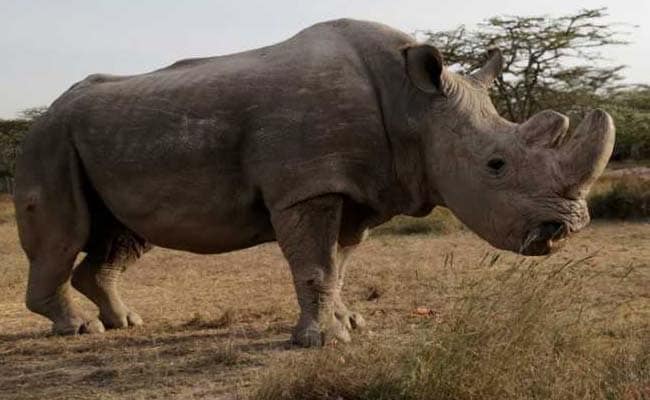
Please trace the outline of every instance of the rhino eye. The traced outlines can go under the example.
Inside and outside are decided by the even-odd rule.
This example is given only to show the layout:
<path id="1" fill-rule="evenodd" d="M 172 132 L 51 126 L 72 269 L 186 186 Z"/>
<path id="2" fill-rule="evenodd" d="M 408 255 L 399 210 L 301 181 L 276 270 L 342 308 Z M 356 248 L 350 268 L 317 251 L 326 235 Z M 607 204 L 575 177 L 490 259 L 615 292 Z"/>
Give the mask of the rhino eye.
<path id="1" fill-rule="evenodd" d="M 488 161 L 487 166 L 490 170 L 492 173 L 496 174 L 502 171 L 503 168 L 505 167 L 506 163 L 503 159 L 499 158 L 493 158 Z"/>

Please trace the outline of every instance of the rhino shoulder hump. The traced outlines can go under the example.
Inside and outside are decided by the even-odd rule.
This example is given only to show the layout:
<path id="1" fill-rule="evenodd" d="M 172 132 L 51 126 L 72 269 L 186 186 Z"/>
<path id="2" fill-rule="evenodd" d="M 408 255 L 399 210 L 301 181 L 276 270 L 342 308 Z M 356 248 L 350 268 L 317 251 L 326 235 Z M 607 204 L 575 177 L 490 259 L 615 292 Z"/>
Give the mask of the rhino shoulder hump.
<path id="1" fill-rule="evenodd" d="M 82 80 L 72 85 L 69 90 L 77 89 L 98 84 L 110 82 L 114 82 L 121 81 L 128 77 L 115 75 L 99 73 L 95 73 L 89 75 Z"/>
<path id="2" fill-rule="evenodd" d="M 198 57 L 196 58 L 189 58 L 180 60 L 175 62 L 168 66 L 159 69 L 159 71 L 178 69 L 186 67 L 191 67 L 206 63 L 214 59 L 214 57 Z"/>
<path id="3" fill-rule="evenodd" d="M 348 33 L 352 35 L 359 33 L 370 33 L 372 32 L 378 35 L 385 35 L 403 38 L 408 38 L 409 41 L 413 41 L 413 38 L 406 34 L 387 25 L 377 22 L 364 20 L 360 20 L 348 18 L 337 19 L 323 22 L 312 26 L 311 28 L 314 28 L 324 26 L 344 33 Z"/>

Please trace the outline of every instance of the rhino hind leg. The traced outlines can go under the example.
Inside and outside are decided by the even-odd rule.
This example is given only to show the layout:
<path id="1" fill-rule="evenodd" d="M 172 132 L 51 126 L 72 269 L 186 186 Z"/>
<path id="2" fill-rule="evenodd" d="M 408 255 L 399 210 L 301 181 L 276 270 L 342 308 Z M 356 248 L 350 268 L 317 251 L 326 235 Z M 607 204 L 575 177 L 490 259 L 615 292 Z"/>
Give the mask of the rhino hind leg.
<path id="1" fill-rule="evenodd" d="M 104 325 L 96 318 L 87 316 L 76 306 L 71 296 L 70 277 L 73 265 L 74 259 L 60 259 L 53 257 L 47 261 L 31 261 L 30 266 L 26 303 L 29 310 L 46 317 L 52 321 L 52 333 L 59 335 L 73 335 L 85 333 L 99 333 L 104 332 Z"/>
<path id="2" fill-rule="evenodd" d="M 42 163 L 24 164 L 17 179 L 16 192 L 14 198 L 18 228 L 21 244 L 29 260 L 29 272 L 26 297 L 26 304 L 28 309 L 51 320 L 53 333 L 66 335 L 101 332 L 105 331 L 103 325 L 97 318 L 86 316 L 73 302 L 70 281 L 76 257 L 83 248 L 88 238 L 90 225 L 87 203 L 81 188 L 78 162 L 68 149 L 52 146 L 52 153 L 55 157 L 46 171 Z"/>
<path id="3" fill-rule="evenodd" d="M 125 228 L 104 213 L 98 213 L 99 224 L 95 223 L 94 226 L 101 225 L 94 229 L 89 242 L 86 247 L 87 254 L 81 263 L 77 267 L 73 273 L 72 282 L 73 287 L 90 299 L 99 309 L 99 318 L 106 329 L 116 329 L 142 325 L 143 321 L 139 315 L 125 305 L 119 293 L 118 288 L 119 279 L 128 266 L 134 262 L 151 247 L 134 233 Z"/>
<path id="4" fill-rule="evenodd" d="M 292 342 L 305 347 L 320 346 L 336 340 L 349 343 L 351 330 L 363 326 L 363 320 L 358 314 L 350 312 L 343 303 L 340 292 L 343 280 L 343 260 L 353 247 L 351 243 L 342 240 L 342 218 L 345 200 L 340 195 L 327 195 L 305 201 L 287 209 L 272 213 L 272 221 L 278 242 L 290 266 L 300 308 L 300 316 L 292 337 Z"/>

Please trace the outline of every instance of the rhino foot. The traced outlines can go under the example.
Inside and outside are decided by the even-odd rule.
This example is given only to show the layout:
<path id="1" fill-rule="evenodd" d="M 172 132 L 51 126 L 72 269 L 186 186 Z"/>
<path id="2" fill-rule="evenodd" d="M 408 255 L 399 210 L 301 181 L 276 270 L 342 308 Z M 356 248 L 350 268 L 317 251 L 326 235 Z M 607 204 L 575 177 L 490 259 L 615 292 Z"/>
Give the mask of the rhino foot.
<path id="1" fill-rule="evenodd" d="M 365 322 L 363 318 L 360 314 L 349 311 L 343 304 L 337 306 L 335 310 L 322 319 L 320 323 L 313 321 L 306 323 L 299 323 L 292 336 L 292 343 L 304 347 L 318 347 L 338 343 L 349 343 L 351 340 L 351 331 L 357 329 L 361 329 L 365 327 Z"/>
<path id="2" fill-rule="evenodd" d="M 310 347 L 319 347 L 323 346 L 324 340 L 323 333 L 317 323 L 315 323 L 308 326 L 304 327 L 297 326 L 294 330 L 291 340 L 292 344 L 307 348 Z"/>
<path id="3" fill-rule="evenodd" d="M 292 336 L 292 343 L 304 347 L 319 347 L 332 344 L 339 342 L 347 343 L 351 341 L 350 329 L 350 325 L 347 321 L 341 320 L 332 314 L 320 323 L 314 322 L 305 326 L 297 326 Z"/>
<path id="4" fill-rule="evenodd" d="M 119 329 L 143 325 L 143 321 L 141 317 L 136 313 L 130 310 L 122 313 L 114 313 L 100 314 L 100 318 L 104 325 L 108 329 Z"/>
<path id="5" fill-rule="evenodd" d="M 353 330 L 361 330 L 366 327 L 366 323 L 363 317 L 358 313 L 350 311 L 345 305 L 342 301 L 337 301 L 337 305 L 334 312 L 335 316 L 341 323 L 345 325 L 348 331 Z"/>
<path id="6" fill-rule="evenodd" d="M 52 330 L 53 334 L 67 336 L 71 335 L 88 334 L 101 333 L 105 332 L 104 324 L 98 319 L 90 319 L 88 320 L 80 318 L 73 318 L 67 321 L 57 322 L 53 323 Z"/>

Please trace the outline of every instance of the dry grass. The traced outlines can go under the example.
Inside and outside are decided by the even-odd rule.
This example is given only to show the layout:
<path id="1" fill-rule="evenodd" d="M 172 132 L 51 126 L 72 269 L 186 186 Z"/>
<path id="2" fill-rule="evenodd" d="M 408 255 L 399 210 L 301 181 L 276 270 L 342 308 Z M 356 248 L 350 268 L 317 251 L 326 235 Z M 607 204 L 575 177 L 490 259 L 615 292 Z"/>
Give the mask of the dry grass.
<path id="1" fill-rule="evenodd" d="M 648 354 L 650 310 L 650 224 L 637 223 L 595 224 L 570 242 L 565 249 L 546 259 L 533 261 L 493 249 L 467 231 L 456 231 L 443 236 L 378 234 L 361 246 L 351 261 L 345 292 L 349 305 L 363 313 L 370 326 L 366 332 L 355 336 L 354 344 L 318 351 L 292 348 L 286 343 L 298 312 L 288 269 L 275 243 L 219 256 L 200 256 L 155 248 L 127 272 L 122 286 L 123 298 L 145 318 L 146 327 L 90 336 L 64 338 L 48 336 L 49 322 L 26 311 L 23 301 L 27 267 L 17 241 L 9 203 L 0 203 L 0 215 L 10 216 L 0 224 L 0 386 L 0 399 L 76 399 L 235 398 L 253 396 L 264 398 L 321 398 L 340 393 L 346 398 L 533 398 L 573 398 L 605 394 L 612 399 L 648 399 Z M 93 306 L 79 296 L 85 310 L 96 312 Z M 432 312 L 414 313 L 420 306 Z"/>
<path id="2" fill-rule="evenodd" d="M 255 393 L 255 399 L 495 399 L 576 399 L 645 398 L 650 395 L 650 328 L 647 323 L 613 324 L 590 299 L 590 283 L 604 273 L 590 268 L 589 256 L 575 261 L 554 262 L 518 259 L 504 265 L 492 257 L 485 257 L 478 264 L 476 273 L 462 279 L 452 262 L 448 263 L 449 274 L 432 278 L 431 287 L 440 292 L 452 293 L 445 310 L 436 320 L 422 319 L 414 323 L 414 333 L 326 351 L 295 359 L 287 366 L 272 368 Z M 614 310 L 633 299 L 612 299 L 607 307 Z"/>
<path id="3" fill-rule="evenodd" d="M 14 218 L 14 212 L 11 206 L 11 201 L 12 201 L 10 196 L 2 193 L 0 193 L 0 224 L 13 222 Z"/>

